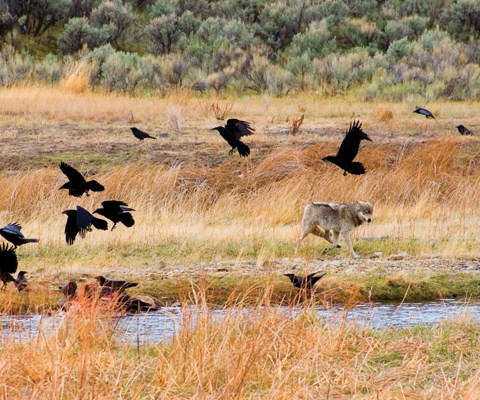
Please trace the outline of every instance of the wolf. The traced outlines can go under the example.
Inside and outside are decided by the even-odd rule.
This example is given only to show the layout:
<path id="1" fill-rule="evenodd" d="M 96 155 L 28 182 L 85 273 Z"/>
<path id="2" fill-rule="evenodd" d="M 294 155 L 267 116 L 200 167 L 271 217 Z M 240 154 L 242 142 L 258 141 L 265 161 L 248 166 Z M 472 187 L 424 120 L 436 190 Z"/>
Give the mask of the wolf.
<path id="1" fill-rule="evenodd" d="M 332 249 L 342 247 L 337 243 L 340 232 L 351 254 L 355 258 L 361 258 L 358 254 L 354 252 L 350 235 L 351 231 L 365 222 L 372 222 L 373 206 L 370 202 L 356 201 L 358 202 L 346 203 L 312 202 L 306 205 L 304 209 L 302 223 L 302 232 L 300 237 L 297 241 L 295 252 L 297 252 L 299 246 L 305 237 L 310 233 L 323 238 L 333 245 L 325 249 L 323 253 L 325 254 Z"/>

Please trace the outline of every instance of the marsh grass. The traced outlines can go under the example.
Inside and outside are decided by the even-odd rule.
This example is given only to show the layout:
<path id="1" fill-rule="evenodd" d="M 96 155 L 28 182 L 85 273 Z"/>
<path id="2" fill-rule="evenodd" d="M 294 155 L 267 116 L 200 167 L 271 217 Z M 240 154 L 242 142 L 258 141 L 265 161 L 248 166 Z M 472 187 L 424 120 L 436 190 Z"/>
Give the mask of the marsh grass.
<path id="1" fill-rule="evenodd" d="M 425 398 L 475 398 L 478 388 L 479 324 L 466 314 L 430 327 L 412 327 L 378 330 L 347 321 L 348 308 L 328 319 L 318 319 L 310 302 L 293 303 L 289 309 L 269 306 L 274 289 L 268 282 L 254 304 L 245 304 L 243 296 L 233 297 L 222 315 L 214 314 L 208 306 L 207 293 L 202 283 L 192 288 L 189 307 L 184 304 L 177 315 L 178 324 L 172 337 L 154 345 L 124 342 L 113 312 L 99 307 L 73 308 L 63 316 L 57 329 L 43 328 L 27 342 L 20 342 L 13 337 L 2 342 L 0 380 L 5 398 L 136 398 L 140 399 L 157 398 L 189 399 L 193 398 L 280 399 L 305 398 Z M 355 304 L 355 293 L 353 289 L 350 304 Z M 11 330 L 16 326 L 13 319 L 8 325 Z"/>

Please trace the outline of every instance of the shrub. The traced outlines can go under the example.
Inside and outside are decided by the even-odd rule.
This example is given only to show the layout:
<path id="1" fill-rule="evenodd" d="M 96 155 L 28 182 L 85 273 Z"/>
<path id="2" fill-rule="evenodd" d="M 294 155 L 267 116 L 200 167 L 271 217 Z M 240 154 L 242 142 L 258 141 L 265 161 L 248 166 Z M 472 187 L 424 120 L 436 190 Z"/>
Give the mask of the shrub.
<path id="1" fill-rule="evenodd" d="M 171 15 L 158 17 L 152 20 L 146 29 L 150 42 L 150 50 L 155 54 L 165 54 L 170 53 L 173 47 L 178 41 L 182 33 L 179 28 L 179 24 L 178 17 L 174 14 L 169 14 Z"/>
<path id="2" fill-rule="evenodd" d="M 62 34 L 60 35 L 57 43 L 60 50 L 65 53 L 74 53 L 82 49 L 85 45 L 92 49 L 93 49 L 107 43 L 111 34 L 109 26 L 105 26 L 101 29 L 98 29 L 90 25 L 85 17 L 79 18 L 72 18 L 66 25 Z"/>
<path id="3" fill-rule="evenodd" d="M 480 38 L 480 2 L 476 0 L 460 0 L 451 6 L 450 13 L 450 23 L 448 29 L 451 34 L 463 40 L 476 39 Z"/>
<path id="4" fill-rule="evenodd" d="M 90 23 L 95 27 L 109 32 L 109 36 L 108 41 L 114 41 L 123 39 L 126 31 L 133 21 L 134 20 L 131 7 L 123 4 L 122 0 L 110 0 L 101 3 L 96 9 L 94 9 L 90 17 Z"/>
<path id="5" fill-rule="evenodd" d="M 48 54 L 44 59 L 39 62 L 35 64 L 34 71 L 34 75 L 36 80 L 50 84 L 57 83 L 59 82 L 62 76 L 63 64 L 56 55 Z"/>

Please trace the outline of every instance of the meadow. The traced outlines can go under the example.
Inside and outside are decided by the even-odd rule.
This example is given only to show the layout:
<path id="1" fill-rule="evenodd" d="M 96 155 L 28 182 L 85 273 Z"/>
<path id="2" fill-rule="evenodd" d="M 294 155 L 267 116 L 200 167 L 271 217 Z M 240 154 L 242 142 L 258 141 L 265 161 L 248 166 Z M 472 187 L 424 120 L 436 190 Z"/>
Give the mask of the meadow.
<path id="1" fill-rule="evenodd" d="M 376 299 L 401 299 L 414 292 L 413 299 L 478 295 L 480 285 L 475 268 L 480 252 L 478 229 L 480 221 L 480 139 L 460 136 L 454 127 L 461 123 L 479 133 L 478 102 L 429 102 L 428 107 L 438 119 L 434 122 L 412 113 L 417 99 L 402 103 L 362 102 L 353 97 L 319 99 L 310 93 L 284 99 L 265 96 L 237 98 L 204 97 L 181 91 L 158 98 L 106 95 L 85 90 L 80 82 L 66 82 L 58 89 L 39 86 L 0 89 L 0 218 L 3 223 L 18 221 L 27 237 L 39 237 L 39 245 L 26 245 L 17 250 L 21 269 L 28 270 L 33 289 L 28 293 L 15 294 L 13 286 L 1 295 L 3 313 L 47 311 L 54 307 L 59 296 L 55 288 L 72 277 L 88 282 L 97 274 L 140 281 L 138 292 L 152 294 L 161 305 L 179 300 L 194 307 L 182 307 L 182 318 L 200 318 L 194 328 L 183 327 L 171 342 L 136 347 L 116 341 L 107 315 L 94 308 L 70 313 L 56 335 L 41 334 L 33 343 L 4 342 L 1 359 L 0 390 L 5 398 L 422 398 L 475 398 L 478 382 L 478 323 L 468 316 L 434 326 L 377 331 L 347 323 L 341 314 L 335 327 L 318 320 L 306 306 L 296 318 L 286 318 L 275 304 L 296 304 L 296 293 L 281 274 L 285 272 L 307 273 L 319 268 L 328 272 L 311 304 L 340 301 L 348 305 L 364 301 L 372 288 Z M 323 257 L 324 242 L 312 237 L 305 240 L 297 256 L 293 253 L 304 205 L 313 200 L 342 202 L 366 199 L 374 204 L 374 221 L 354 232 L 354 246 L 363 258 L 352 262 L 344 246 Z M 95 231 L 67 247 L 63 232 L 66 219 L 60 212 L 79 204 L 92 211 L 105 199 L 121 199 L 136 209 L 134 228 L 118 227 L 112 232 Z M 373 141 L 362 145 L 358 158 L 368 170 L 364 176 L 343 176 L 342 171 L 320 159 L 334 153 L 352 119 L 360 119 Z M 249 159 L 228 155 L 229 147 L 212 128 L 220 124 L 219 114 L 251 121 L 257 133 L 245 140 L 253 150 Z M 104 184 L 107 190 L 77 200 L 58 190 L 65 180 L 58 167 L 61 159 Z M 132 125 L 159 137 L 154 141 L 138 142 L 129 132 Z M 220 322 L 209 317 L 210 305 L 230 307 Z M 292 136 L 292 120 L 305 116 L 299 131 Z M 237 312 L 246 305 L 253 308 L 249 315 Z"/>

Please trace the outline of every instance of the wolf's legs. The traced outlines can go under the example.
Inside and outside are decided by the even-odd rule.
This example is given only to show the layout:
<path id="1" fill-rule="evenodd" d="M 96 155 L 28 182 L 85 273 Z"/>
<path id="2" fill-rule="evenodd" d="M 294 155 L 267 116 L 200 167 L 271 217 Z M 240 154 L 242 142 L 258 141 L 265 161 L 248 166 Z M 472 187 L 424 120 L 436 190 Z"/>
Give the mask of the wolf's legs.
<path id="1" fill-rule="evenodd" d="M 352 243 L 350 236 L 350 231 L 343 231 L 341 232 L 347 246 L 352 256 L 353 257 L 358 259 L 359 257 L 360 259 L 360 255 L 359 255 L 354 251 Z"/>
<path id="2" fill-rule="evenodd" d="M 325 249 L 324 248 L 323 254 L 327 253 L 331 250 L 335 248 L 339 248 L 341 247 L 338 243 L 339 232 L 338 231 L 334 231 L 330 232 L 329 230 L 326 230 L 324 236 L 321 236 L 324 238 L 333 245 L 329 247 Z"/>

